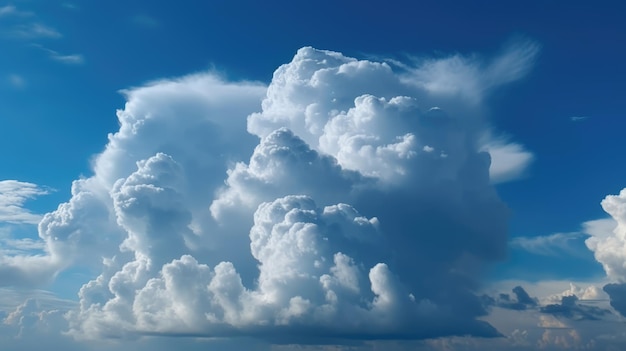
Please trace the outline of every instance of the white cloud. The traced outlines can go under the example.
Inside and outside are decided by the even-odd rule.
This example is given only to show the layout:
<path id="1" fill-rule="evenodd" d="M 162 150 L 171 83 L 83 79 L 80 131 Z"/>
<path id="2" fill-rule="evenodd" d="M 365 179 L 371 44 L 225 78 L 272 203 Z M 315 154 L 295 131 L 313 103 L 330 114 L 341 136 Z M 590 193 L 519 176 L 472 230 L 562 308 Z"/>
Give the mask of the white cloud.
<path id="1" fill-rule="evenodd" d="M 52 59 L 62 63 L 69 64 L 80 64 L 84 63 L 84 59 L 83 55 L 79 54 L 66 55 L 62 55 L 57 53 L 51 54 Z"/>
<path id="2" fill-rule="evenodd" d="M 430 59 L 422 60 L 417 68 L 408 67 L 408 74 L 404 79 L 410 84 L 414 84 L 423 88 L 430 94 L 437 97 L 459 97 L 471 103 L 480 103 L 491 90 L 503 84 L 517 80 L 525 76 L 532 67 L 540 49 L 538 43 L 528 40 L 517 40 L 504 47 L 501 53 L 490 60 L 486 60 L 477 55 L 465 56 L 459 54 L 441 59 Z"/>
<path id="3" fill-rule="evenodd" d="M 602 264 L 607 276 L 611 279 L 622 283 L 626 283 L 626 188 L 617 195 L 609 195 L 601 202 L 602 208 L 610 215 L 612 219 L 599 220 L 585 223 L 585 230 L 591 237 L 586 240 L 586 244 L 589 249 L 594 252 L 595 259 Z"/>
<path id="4" fill-rule="evenodd" d="M 56 51 L 43 46 L 38 44 L 32 44 L 31 46 L 35 47 L 47 53 L 51 59 L 56 61 L 62 63 L 70 65 L 79 65 L 84 63 L 84 59 L 83 55 L 79 54 L 74 54 L 68 55 L 62 54 Z"/>
<path id="5" fill-rule="evenodd" d="M 508 142 L 504 139 L 500 138 L 487 137 L 483 142 L 482 150 L 489 152 L 491 157 L 490 176 L 493 183 L 500 183 L 514 180 L 524 176 L 527 169 L 534 159 L 534 155 L 525 149 L 523 145 L 513 142 Z"/>
<path id="6" fill-rule="evenodd" d="M 478 318 L 487 313 L 474 290 L 482 267 L 505 257 L 508 209 L 499 199 L 490 180 L 490 155 L 481 150 L 482 137 L 489 127 L 477 102 L 453 94 L 445 99 L 434 98 L 426 85 L 408 81 L 387 64 L 353 59 L 336 52 L 304 48 L 276 71 L 269 87 L 249 82 L 230 83 L 209 72 L 155 83 L 124 91 L 128 103 L 117 114 L 121 129 L 110 136 L 104 151 L 93 159 L 94 176 L 73 182 L 71 199 L 40 220 L 39 235 L 45 243 L 45 255 L 9 258 L 26 262 L 10 266 L 14 275 L 33 278 L 41 275 L 35 267 L 46 267 L 50 276 L 67 267 L 79 266 L 102 269 L 102 273 L 81 287 L 79 307 L 67 314 L 70 334 L 77 338 L 137 337 L 141 335 L 235 336 L 263 338 L 272 343 L 287 343 L 294 338 L 313 344 L 384 338 L 416 339 L 452 335 L 498 336 L 496 329 Z M 523 48 L 512 48 L 480 72 L 469 76 L 468 84 L 492 87 L 522 76 L 533 57 Z M 461 60 L 452 67 L 431 62 L 445 75 L 451 68 L 473 72 L 472 62 Z"/>
<path id="7" fill-rule="evenodd" d="M 540 255 L 549 256 L 567 255 L 570 256 L 580 256 L 582 253 L 580 248 L 576 247 L 576 243 L 582 245 L 583 239 L 588 237 L 582 233 L 574 232 L 572 233 L 557 233 L 546 236 L 522 237 L 517 237 L 511 240 L 511 245 L 514 247 L 520 248 L 532 253 Z"/>
<path id="8" fill-rule="evenodd" d="M 2 180 L 0 183 L 0 222 L 19 224 L 37 224 L 41 216 L 33 213 L 24 207 L 26 201 L 49 193 L 49 189 L 43 188 L 35 184 L 31 183 L 14 180 Z"/>
<path id="9" fill-rule="evenodd" d="M 622 189 L 618 195 L 608 195 L 601 203 L 602 207 L 612 218 L 608 218 L 587 222 L 585 224 L 586 231 L 591 237 L 585 241 L 587 246 L 593 252 L 597 261 L 602 264 L 607 276 L 612 282 L 604 286 L 603 290 L 609 295 L 612 307 L 623 316 L 626 316 L 626 189 Z"/>

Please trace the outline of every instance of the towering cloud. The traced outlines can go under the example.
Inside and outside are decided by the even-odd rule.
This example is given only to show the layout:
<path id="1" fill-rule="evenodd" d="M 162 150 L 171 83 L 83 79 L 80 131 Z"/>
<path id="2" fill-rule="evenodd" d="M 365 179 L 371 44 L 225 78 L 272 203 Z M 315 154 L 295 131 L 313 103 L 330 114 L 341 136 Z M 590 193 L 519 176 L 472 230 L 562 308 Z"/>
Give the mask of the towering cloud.
<path id="1" fill-rule="evenodd" d="M 597 261 L 601 263 L 608 277 L 615 282 L 605 286 L 604 291 L 611 297 L 611 306 L 622 315 L 626 317 L 626 189 L 623 189 L 619 195 L 609 195 L 601 203 L 602 207 L 612 218 L 587 223 L 587 232 L 592 236 L 585 242 L 589 249 L 593 251 Z"/>
<path id="2" fill-rule="evenodd" d="M 523 76 L 537 52 L 535 44 L 524 42 L 485 62 L 460 56 L 425 62 L 419 67 L 394 70 L 389 64 L 349 58 L 339 53 L 302 47 L 290 62 L 277 69 L 269 87 L 250 82 L 228 83 L 207 72 L 126 91 L 127 106 L 119 112 L 120 130 L 110 136 L 105 150 L 94 159 L 94 176 L 74 182 L 71 200 L 45 216 L 39 227 L 49 257 L 60 261 L 61 268 L 80 263 L 102 268 L 101 274 L 81 287 L 79 307 L 68 314 L 70 334 L 77 338 L 126 337 L 141 335 L 251 336 L 287 344 L 295 338 L 308 343 L 340 343 L 350 339 L 415 339 L 451 335 L 498 336 L 496 329 L 477 318 L 487 313 L 475 292 L 482 267 L 505 256 L 508 208 L 498 199 L 489 170 L 493 167 L 489 149 L 525 151 L 518 145 L 509 146 L 484 135 L 493 135 L 481 106 L 490 89 Z M 522 291 L 516 292 L 519 301 L 528 305 L 529 296 Z"/>

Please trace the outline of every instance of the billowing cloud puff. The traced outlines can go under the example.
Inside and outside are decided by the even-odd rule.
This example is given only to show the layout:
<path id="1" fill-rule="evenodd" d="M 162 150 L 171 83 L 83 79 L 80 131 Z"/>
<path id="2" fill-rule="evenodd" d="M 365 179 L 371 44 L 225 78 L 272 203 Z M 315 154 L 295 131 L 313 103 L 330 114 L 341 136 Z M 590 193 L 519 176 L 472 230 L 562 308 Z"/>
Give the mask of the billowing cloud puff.
<path id="1" fill-rule="evenodd" d="M 180 79 L 154 82 L 144 87 L 123 92 L 129 97 L 126 109 L 117 112 L 121 129 L 110 136 L 105 150 L 93 160 L 94 177 L 76 180 L 72 185 L 72 198 L 66 203 L 59 205 L 58 209 L 43 216 L 39 224 L 39 235 L 45 255 L 0 257 L 3 261 L 0 284 L 19 285 L 32 285 L 49 281 L 59 270 L 77 264 L 100 267 L 103 259 L 112 257 L 118 253 L 122 241 L 129 243 L 135 239 L 126 239 L 129 223 L 119 214 L 119 208 L 124 206 L 124 192 L 143 191 L 131 183 L 142 176 L 141 172 L 123 183 L 116 183 L 119 179 L 127 177 L 136 170 L 137 161 L 146 160 L 160 152 L 167 152 L 186 164 L 179 172 L 180 183 L 172 191 L 177 192 L 181 202 L 185 204 L 179 211 L 206 212 L 205 200 L 222 182 L 221 177 L 229 163 L 242 158 L 255 143 L 255 138 L 245 132 L 245 117 L 258 108 L 266 87 L 258 83 L 226 83 L 211 73 L 184 77 Z M 14 208 L 28 198 L 46 192 L 32 184 L 3 182 L 5 188 L 14 190 L 3 192 Z M 19 219 L 32 221 L 39 217 L 22 210 L 12 212 L 12 217 L 3 220 L 15 222 Z M 187 224 L 191 229 L 203 227 L 205 223 L 198 220 Z M 209 245 L 199 239 L 194 242 L 187 236 L 189 246 Z M 153 176 L 144 174 L 145 179 Z"/>
<path id="2" fill-rule="evenodd" d="M 485 149 L 484 135 L 490 131 L 478 99 L 460 98 L 457 91 L 431 89 L 443 74 L 471 71 L 465 83 L 480 87 L 481 100 L 490 88 L 523 75 L 534 56 L 523 42 L 484 67 L 456 57 L 454 63 L 430 61 L 422 67 L 395 72 L 388 64 L 354 59 L 335 52 L 301 48 L 291 62 L 278 68 L 268 88 L 256 83 L 227 83 L 212 74 L 199 74 L 124 91 L 129 102 L 118 114 L 121 129 L 110 136 L 106 149 L 93 160 L 94 176 L 74 182 L 71 200 L 45 216 L 38 227 L 48 259 L 58 262 L 59 269 L 81 263 L 103 271 L 79 290 L 79 307 L 67 314 L 70 335 L 83 339 L 145 335 L 252 336 L 283 344 L 293 338 L 312 343 L 343 342 L 348 339 L 414 339 L 453 335 L 498 336 L 496 329 L 477 318 L 487 313 L 476 293 L 478 272 L 487 264 L 503 258 L 506 248 L 507 209 L 497 196 L 490 175 L 493 160 Z M 529 298 L 517 291 L 519 301 Z"/>
<path id="3" fill-rule="evenodd" d="M 586 240 L 587 247 L 592 250 L 597 261 L 601 263 L 609 279 L 615 282 L 604 286 L 603 290 L 609 295 L 612 307 L 622 315 L 626 316 L 626 209 L 626 189 L 623 189 L 619 195 L 609 195 L 601 202 L 602 208 L 612 217 L 607 219 L 598 220 L 586 223 L 586 231 L 591 237 Z"/>
<path id="4" fill-rule="evenodd" d="M 601 230 L 588 230 L 591 237 L 586 240 L 586 244 L 594 253 L 596 260 L 601 263 L 608 277 L 621 283 L 626 283 L 626 188 L 617 195 L 609 195 L 601 203 L 603 209 L 611 216 L 614 221 L 605 221 L 599 223 L 607 225 L 600 227 L 597 225 L 591 227 L 591 229 L 596 229 L 600 228 Z M 612 231 L 609 227 L 613 227 Z"/>

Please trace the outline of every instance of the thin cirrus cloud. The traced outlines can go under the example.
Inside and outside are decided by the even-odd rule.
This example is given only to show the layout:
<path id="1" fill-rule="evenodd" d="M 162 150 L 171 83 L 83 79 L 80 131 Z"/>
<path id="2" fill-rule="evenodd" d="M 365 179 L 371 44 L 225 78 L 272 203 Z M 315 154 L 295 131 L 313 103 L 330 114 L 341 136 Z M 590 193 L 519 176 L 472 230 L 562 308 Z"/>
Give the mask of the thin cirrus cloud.
<path id="1" fill-rule="evenodd" d="M 570 233 L 557 233 L 545 236 L 523 237 L 517 237 L 511 240 L 511 246 L 514 248 L 519 248 L 534 254 L 546 256 L 556 256 L 563 255 L 574 256 L 583 254 L 581 248 L 584 248 L 584 240 L 589 236 L 579 232 L 574 232 Z"/>
<path id="2" fill-rule="evenodd" d="M 9 35 L 15 38 L 22 39 L 40 39 L 44 38 L 53 39 L 57 39 L 62 37 L 61 33 L 55 29 L 46 25 L 39 23 L 31 23 L 15 26 L 9 33 Z"/>
<path id="3" fill-rule="evenodd" d="M 403 65 L 408 71 L 405 80 L 409 83 L 420 85 L 424 90 L 433 95 L 452 95 L 466 100 L 472 103 L 480 103 L 486 94 L 504 84 L 523 78 L 533 66 L 540 50 L 540 45 L 533 41 L 518 39 L 510 42 L 504 47 L 499 55 L 487 60 L 477 55 L 471 56 L 455 55 L 441 59 L 425 59 L 415 60 L 420 64 L 415 68 Z"/>
<path id="4" fill-rule="evenodd" d="M 39 44 L 32 44 L 31 46 L 40 50 L 47 53 L 49 57 L 53 60 L 64 64 L 73 65 L 79 65 L 84 63 L 84 59 L 83 55 L 79 54 L 72 54 L 68 55 L 66 54 L 62 54 L 56 51 Z"/>
<path id="5" fill-rule="evenodd" d="M 137 26 L 146 29 L 155 29 L 159 27 L 160 25 L 160 21 L 154 17 L 146 14 L 139 14 L 132 17 L 131 20 L 132 23 Z"/>
<path id="6" fill-rule="evenodd" d="M 22 76 L 18 74 L 10 74 L 7 78 L 7 82 L 8 82 L 10 86 L 16 89 L 21 89 L 25 88 L 27 84 L 26 79 Z"/>
<path id="7" fill-rule="evenodd" d="M 61 39 L 63 36 L 61 32 L 54 28 L 40 22 L 32 20 L 37 16 L 33 13 L 19 10 L 14 6 L 11 5 L 0 8 L 0 17 L 13 17 L 12 24 L 9 29 L 5 30 L 3 34 L 5 38 L 31 42 L 30 46 L 36 47 L 47 53 L 52 60 L 65 64 L 72 65 L 84 64 L 84 57 L 80 54 L 64 54 L 51 49 L 41 44 L 32 42 L 40 42 L 49 39 Z"/>
<path id="8" fill-rule="evenodd" d="M 573 122 L 578 122 L 583 121 L 589 118 L 588 116 L 573 116 L 569 119 Z"/>
<path id="9" fill-rule="evenodd" d="M 35 214 L 28 210 L 25 206 L 25 202 L 36 197 L 48 194 L 50 190 L 31 183 L 12 180 L 2 180 L 0 183 L 0 223 L 23 224 L 37 224 L 41 218 L 41 215 Z"/>
<path id="10" fill-rule="evenodd" d="M 489 313 L 473 290 L 481 268 L 504 258 L 507 246 L 507 207 L 497 196 L 489 170 L 500 161 L 481 148 L 489 126 L 482 113 L 479 99 L 467 99 L 456 91 L 429 89 L 448 69 L 475 72 L 465 76 L 473 86 L 484 86 L 481 97 L 493 87 L 522 77 L 534 60 L 525 41 L 511 46 L 485 66 L 457 55 L 454 67 L 433 61 L 414 70 L 431 72 L 408 83 L 405 72 L 395 72 L 388 64 L 347 57 L 340 53 L 306 47 L 299 50 L 290 62 L 278 67 L 269 86 L 254 82 L 229 82 L 210 72 L 161 81 L 124 91 L 127 103 L 117 114 L 121 128 L 110 136 L 104 151 L 93 159 L 94 176 L 74 181 L 71 199 L 43 217 L 39 224 L 39 236 L 46 248 L 44 256 L 22 256 L 21 276 L 40 277 L 36 260 L 47 260 L 56 273 L 78 265 L 102 271 L 79 290 L 79 305 L 63 315 L 70 337 L 93 340 L 148 335 L 251 337 L 280 345 L 299 340 L 309 344 L 348 343 L 352 340 L 419 339 L 458 335 L 497 337 L 501 333 L 480 318 Z M 19 286 L 18 272 L 7 270 L 1 281 Z M 510 72 L 496 84 L 496 72 Z"/>
<path id="11" fill-rule="evenodd" d="M 11 5 L 6 5 L 1 7 L 0 8 L 0 18 L 5 17 L 24 17 L 33 16 L 32 12 L 18 10 L 15 6 Z"/>

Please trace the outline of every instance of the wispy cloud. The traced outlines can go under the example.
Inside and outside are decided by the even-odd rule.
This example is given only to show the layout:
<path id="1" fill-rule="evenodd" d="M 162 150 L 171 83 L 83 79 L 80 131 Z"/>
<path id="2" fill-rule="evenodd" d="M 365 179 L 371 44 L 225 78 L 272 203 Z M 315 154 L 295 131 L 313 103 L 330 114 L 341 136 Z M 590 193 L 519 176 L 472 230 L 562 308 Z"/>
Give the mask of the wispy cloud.
<path id="1" fill-rule="evenodd" d="M 512 247 L 523 249 L 531 253 L 544 256 L 557 256 L 565 253 L 570 254 L 575 254 L 584 248 L 583 240 L 589 236 L 576 232 L 571 233 L 556 233 L 551 235 L 530 237 L 516 237 L 510 243 Z M 575 247 L 578 241 L 580 248 Z"/>
<path id="2" fill-rule="evenodd" d="M 147 29 L 153 29 L 159 27 L 160 23 L 157 19 L 151 16 L 144 14 L 140 14 L 133 17 L 132 18 L 132 23 L 139 27 L 141 27 Z"/>
<path id="3" fill-rule="evenodd" d="M 25 88 L 26 84 L 26 80 L 20 75 L 16 74 L 10 74 L 7 78 L 8 82 L 13 88 L 17 89 L 21 89 Z"/>
<path id="4" fill-rule="evenodd" d="M 8 6 L 0 7 L 0 17 L 11 15 L 15 13 L 16 12 L 16 8 L 15 7 L 11 5 L 6 5 Z"/>
<path id="5" fill-rule="evenodd" d="M 51 53 L 51 58 L 56 61 L 66 64 L 74 65 L 78 64 L 82 64 L 84 63 L 84 59 L 83 55 L 79 54 L 64 55 L 54 52 L 56 53 Z"/>
<path id="6" fill-rule="evenodd" d="M 31 16 L 34 14 L 31 12 L 18 10 L 15 6 L 11 5 L 5 5 L 7 6 L 0 7 L 0 18 L 5 17 L 14 16 L 23 17 L 27 16 Z"/>
<path id="7" fill-rule="evenodd" d="M 62 37 L 61 33 L 55 29 L 46 25 L 39 23 L 31 23 L 17 26 L 8 34 L 12 37 L 22 39 L 33 39 L 42 38 L 57 39 Z"/>
<path id="8" fill-rule="evenodd" d="M 76 65 L 83 64 L 85 60 L 83 55 L 79 54 L 62 54 L 57 51 L 48 48 L 38 44 L 33 44 L 32 46 L 37 48 L 47 53 L 50 58 L 61 63 L 72 65 Z"/>
<path id="9" fill-rule="evenodd" d="M 74 11 L 79 9 L 77 5 L 73 3 L 66 2 L 62 4 L 63 7 L 69 10 L 70 10 Z"/>
<path id="10" fill-rule="evenodd" d="M 9 238 L 0 238 L 0 246 L 3 248 L 0 252 L 4 255 L 9 255 L 13 256 L 18 255 L 31 255 L 38 254 L 45 251 L 46 243 L 42 240 L 33 239 L 29 238 L 15 239 Z"/>
<path id="11" fill-rule="evenodd" d="M 48 194 L 50 190 L 41 187 L 35 184 L 26 182 L 22 182 L 15 180 L 4 180 L 0 182 L 0 223 L 4 222 L 16 224 L 37 224 L 41 216 L 33 213 L 24 207 L 24 203 L 28 200 L 39 196 Z"/>
<path id="12" fill-rule="evenodd" d="M 570 117 L 570 119 L 572 122 L 577 122 L 585 120 L 589 118 L 588 116 L 574 116 Z"/>

